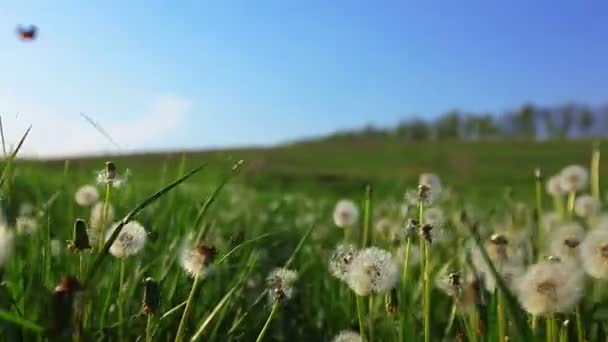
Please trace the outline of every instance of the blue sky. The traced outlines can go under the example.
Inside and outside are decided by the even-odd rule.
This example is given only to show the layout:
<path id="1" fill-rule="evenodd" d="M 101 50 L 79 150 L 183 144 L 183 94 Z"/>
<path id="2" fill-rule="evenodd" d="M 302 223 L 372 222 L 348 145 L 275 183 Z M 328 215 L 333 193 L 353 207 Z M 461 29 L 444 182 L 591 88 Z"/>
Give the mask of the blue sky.
<path id="1" fill-rule="evenodd" d="M 33 155 L 58 155 L 116 151 L 78 115 L 82 111 L 99 121 L 126 150 L 213 147 L 275 143 L 373 123 L 384 127 L 412 115 L 434 117 L 450 109 L 501 112 L 530 101 L 545 106 L 576 100 L 592 105 L 605 105 L 608 76 L 608 2 L 600 1 L 314 1 L 104 1 L 99 3 L 76 1 L 13 1 L 0 3 L 0 110 L 10 139 L 15 142 L 28 124 L 34 125 L 26 150 Z M 40 28 L 40 38 L 32 43 L 20 42 L 15 35 L 15 25 L 33 23 Z"/>

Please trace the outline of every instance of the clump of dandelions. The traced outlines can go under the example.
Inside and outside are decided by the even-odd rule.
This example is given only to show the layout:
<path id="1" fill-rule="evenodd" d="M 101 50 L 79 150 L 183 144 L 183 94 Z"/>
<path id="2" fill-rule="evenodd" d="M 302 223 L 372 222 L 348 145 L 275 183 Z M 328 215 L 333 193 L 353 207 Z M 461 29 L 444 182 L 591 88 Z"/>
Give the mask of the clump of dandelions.
<path id="1" fill-rule="evenodd" d="M 77 190 L 74 196 L 76 203 L 81 206 L 85 207 L 89 207 L 98 202 L 99 198 L 99 193 L 96 187 L 89 185 L 84 185 Z"/>
<path id="2" fill-rule="evenodd" d="M 329 263 L 329 269 L 331 274 L 342 281 L 346 281 L 349 270 L 353 260 L 356 256 L 357 252 L 356 248 L 352 245 L 348 244 L 339 244 L 332 253 Z"/>
<path id="3" fill-rule="evenodd" d="M 530 266 L 519 282 L 518 287 L 518 297 L 524 309 L 528 312 L 534 315 L 539 315 L 566 312 L 570 310 L 576 305 L 583 295 L 584 279 L 582 272 L 579 271 L 575 263 L 556 261 L 544 261 Z"/>
<path id="4" fill-rule="evenodd" d="M 136 221 L 132 221 L 124 225 L 117 238 L 110 247 L 109 252 L 114 256 L 119 258 L 126 257 L 138 254 L 143 248 L 147 239 L 147 234 L 143 226 Z M 106 236 L 106 242 L 120 224 L 118 222 L 111 227 Z"/>
<path id="5" fill-rule="evenodd" d="M 3 222 L 0 226 L 0 269 L 2 268 L 13 253 L 14 245 L 14 235 L 13 231 L 8 228 Z"/>
<path id="6" fill-rule="evenodd" d="M 582 191 L 587 185 L 589 176 L 587 169 L 582 166 L 578 165 L 569 165 L 562 169 L 559 175 L 560 179 L 560 185 L 563 190 L 568 193 Z"/>
<path id="7" fill-rule="evenodd" d="M 282 302 L 283 300 L 287 300 L 293 297 L 294 291 L 294 284 L 299 276 L 296 271 L 291 270 L 284 268 L 276 268 L 270 273 L 266 279 L 267 284 L 270 298 L 273 302 Z"/>
<path id="8" fill-rule="evenodd" d="M 362 337 L 357 333 L 353 331 L 347 330 L 338 333 L 332 340 L 332 342 L 362 342 L 364 341 Z"/>
<path id="9" fill-rule="evenodd" d="M 213 269 L 213 261 L 216 255 L 216 250 L 214 247 L 204 243 L 200 243 L 194 246 L 188 246 L 183 249 L 181 255 L 181 264 L 184 270 L 191 276 L 195 278 L 202 279 L 209 275 Z"/>
<path id="10" fill-rule="evenodd" d="M 343 228 L 353 226 L 358 222 L 359 218 L 359 209 L 355 203 L 350 200 L 344 199 L 339 201 L 338 201 L 334 209 L 333 218 L 334 222 L 337 227 Z"/>
<path id="11" fill-rule="evenodd" d="M 552 233 L 550 239 L 550 254 L 558 257 L 564 260 L 572 261 L 576 261 L 579 259 L 580 251 L 580 244 L 582 243 L 585 236 L 585 231 L 578 223 L 572 222 L 571 223 L 563 224 Z"/>
<path id="12" fill-rule="evenodd" d="M 601 205 L 600 201 L 596 198 L 590 195 L 583 195 L 576 198 L 575 203 L 574 210 L 577 215 L 584 218 L 588 218 L 599 214 L 601 209 Z"/>
<path id="13" fill-rule="evenodd" d="M 395 287 L 398 277 L 398 268 L 392 257 L 391 253 L 382 249 L 375 247 L 371 247 L 362 250 L 356 254 L 351 263 L 346 277 L 346 281 L 350 288 L 359 296 L 366 296 L 372 294 L 379 294 L 384 293 Z"/>
<path id="14" fill-rule="evenodd" d="M 608 229 L 604 228 L 597 228 L 589 232 L 579 248 L 584 269 L 591 276 L 598 279 L 608 279 Z"/>

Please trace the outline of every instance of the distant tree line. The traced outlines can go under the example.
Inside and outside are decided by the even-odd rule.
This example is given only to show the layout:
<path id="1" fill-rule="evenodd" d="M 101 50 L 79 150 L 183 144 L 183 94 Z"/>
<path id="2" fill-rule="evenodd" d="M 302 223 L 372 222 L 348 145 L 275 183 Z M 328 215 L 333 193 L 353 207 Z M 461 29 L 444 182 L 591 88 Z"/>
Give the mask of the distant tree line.
<path id="1" fill-rule="evenodd" d="M 409 141 L 438 140 L 481 140 L 506 138 L 533 139 L 556 139 L 579 138 L 605 135 L 608 131 L 608 107 L 594 110 L 586 106 L 577 104 L 568 104 L 552 108 L 543 108 L 528 103 L 516 110 L 498 115 L 487 113 L 473 113 L 457 111 L 451 111 L 433 120 L 416 117 L 403 120 L 394 127 L 388 128 L 381 128 L 370 125 L 358 130 L 337 132 L 329 138 L 369 138 L 390 136 Z"/>

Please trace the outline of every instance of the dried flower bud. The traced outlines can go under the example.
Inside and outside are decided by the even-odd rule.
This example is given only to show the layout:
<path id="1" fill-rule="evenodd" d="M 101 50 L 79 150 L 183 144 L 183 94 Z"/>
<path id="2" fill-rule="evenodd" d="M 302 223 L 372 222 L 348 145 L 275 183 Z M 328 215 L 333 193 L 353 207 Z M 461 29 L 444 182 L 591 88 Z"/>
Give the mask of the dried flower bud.
<path id="1" fill-rule="evenodd" d="M 79 252 L 87 249 L 91 249 L 91 247 L 87 231 L 87 227 L 85 221 L 81 219 L 77 219 L 74 224 L 73 235 L 73 240 L 68 241 L 68 249 L 73 252 Z"/>
<path id="2" fill-rule="evenodd" d="M 152 278 L 149 277 L 144 280 L 145 284 L 144 298 L 142 305 L 142 312 L 146 315 L 154 315 L 157 311 L 159 306 L 160 298 L 160 289 L 158 283 Z"/>
<path id="3" fill-rule="evenodd" d="M 432 243 L 432 237 L 431 232 L 433 228 L 433 226 L 429 224 L 425 224 L 425 225 L 421 227 L 420 235 L 429 243 Z"/>
<path id="4" fill-rule="evenodd" d="M 420 184 L 418 187 L 418 197 L 420 202 L 428 202 L 430 195 L 430 190 L 431 190 L 430 186 L 429 186 L 425 184 Z"/>
<path id="5" fill-rule="evenodd" d="M 386 312 L 390 315 L 395 315 L 398 311 L 398 296 L 397 289 L 393 288 L 390 292 L 385 295 L 385 304 Z"/>
<path id="6" fill-rule="evenodd" d="M 534 174 L 535 180 L 540 181 L 538 182 L 542 181 L 542 174 L 540 168 L 536 168 L 534 171 Z"/>
<path id="7" fill-rule="evenodd" d="M 405 224 L 406 234 L 407 236 L 411 236 L 415 234 L 418 230 L 420 227 L 419 221 L 415 219 L 411 219 Z"/>
<path id="8" fill-rule="evenodd" d="M 112 180 L 115 178 L 116 178 L 117 171 L 116 166 L 113 161 L 107 161 L 105 164 L 105 175 L 107 180 Z"/>

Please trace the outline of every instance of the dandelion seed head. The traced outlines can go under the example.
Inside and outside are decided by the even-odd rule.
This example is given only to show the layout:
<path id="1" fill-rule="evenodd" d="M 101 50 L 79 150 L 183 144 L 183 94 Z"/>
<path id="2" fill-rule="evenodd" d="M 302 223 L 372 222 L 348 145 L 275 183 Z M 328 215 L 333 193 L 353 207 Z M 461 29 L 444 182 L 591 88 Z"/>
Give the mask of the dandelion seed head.
<path id="1" fill-rule="evenodd" d="M 138 254 L 143 248 L 147 239 L 147 234 L 143 226 L 138 221 L 132 221 L 123 226 L 123 227 L 116 239 L 110 247 L 109 252 L 116 257 L 126 257 Z M 106 241 L 107 241 L 119 225 L 119 223 L 115 223 L 109 230 L 106 236 Z"/>
<path id="2" fill-rule="evenodd" d="M 443 226 L 445 222 L 445 218 L 444 213 L 442 209 L 438 207 L 431 207 L 429 208 L 425 208 L 424 211 L 424 223 L 432 225 L 435 228 L 439 228 Z"/>
<path id="3" fill-rule="evenodd" d="M 75 194 L 75 200 L 77 204 L 84 207 L 88 207 L 96 203 L 99 199 L 99 194 L 97 188 L 91 185 L 84 185 L 77 190 Z"/>
<path id="4" fill-rule="evenodd" d="M 350 266 L 357 253 L 356 249 L 353 245 L 347 244 L 339 244 L 332 253 L 329 263 L 329 269 L 331 274 L 335 277 L 341 280 L 345 281 L 347 277 Z"/>
<path id="5" fill-rule="evenodd" d="M 575 192 L 583 190 L 587 186 L 588 178 L 588 173 L 587 169 L 582 166 L 578 165 L 570 165 L 563 168 L 559 175 L 561 188 L 566 192 Z"/>
<path id="6" fill-rule="evenodd" d="M 572 222 L 563 225 L 556 229 L 550 237 L 550 253 L 553 255 L 558 257 L 563 260 L 569 259 L 578 260 L 580 253 L 580 245 L 583 241 L 585 236 L 585 231 L 578 223 Z"/>
<path id="7" fill-rule="evenodd" d="M 291 270 L 284 268 L 276 268 L 270 273 L 266 279 L 266 280 L 271 300 L 279 302 L 292 298 L 294 293 L 294 284 L 298 278 L 298 275 L 296 271 Z"/>
<path id="8" fill-rule="evenodd" d="M 600 212 L 601 208 L 601 204 L 599 200 L 594 197 L 590 195 L 583 195 L 576 198 L 575 202 L 575 206 L 574 208 L 576 215 L 586 218 L 591 217 L 596 215 Z"/>
<path id="9" fill-rule="evenodd" d="M 434 203 L 438 199 L 441 194 L 442 190 L 442 186 L 440 178 L 436 174 L 430 173 L 424 173 L 419 176 L 419 184 L 428 187 L 427 199 L 428 203 Z"/>
<path id="10" fill-rule="evenodd" d="M 525 271 L 523 264 L 518 262 L 508 262 L 500 265 L 495 265 L 496 269 L 499 274 L 503 279 L 509 289 L 516 289 L 519 282 Z M 489 292 L 493 293 L 497 287 L 496 279 L 491 272 L 487 271 L 484 275 L 483 279 L 486 288 Z"/>
<path id="11" fill-rule="evenodd" d="M 553 196 L 561 196 L 565 194 L 565 192 L 563 188 L 562 187 L 560 175 L 554 175 L 548 179 L 545 185 L 546 192 L 550 195 Z"/>
<path id="12" fill-rule="evenodd" d="M 96 229 L 103 229 L 102 224 L 104 226 L 108 226 L 110 222 L 114 220 L 115 213 L 114 208 L 109 202 L 107 208 L 107 214 L 105 218 L 103 217 L 104 213 L 104 202 L 98 202 L 92 207 L 90 217 L 90 227 Z"/>
<path id="13" fill-rule="evenodd" d="M 213 261 L 216 255 L 216 250 L 213 246 L 203 243 L 201 243 L 194 246 L 187 246 L 182 249 L 181 260 L 181 264 L 183 268 L 190 276 L 202 279 L 208 276 L 213 270 Z"/>
<path id="14" fill-rule="evenodd" d="M 583 274 L 576 268 L 575 263 L 553 262 L 544 261 L 530 266 L 522 277 L 518 285 L 518 296 L 521 303 L 525 310 L 532 314 L 537 315 L 566 312 L 572 309 L 575 304 L 581 299 L 583 293 L 584 281 Z"/>
<path id="15" fill-rule="evenodd" d="M 407 245 L 400 245 L 393 253 L 393 260 L 395 264 L 397 264 L 399 268 L 404 265 L 405 260 Z M 419 246 L 411 243 L 409 257 L 408 261 L 409 265 L 417 265 L 420 261 L 420 255 L 421 255 Z"/>
<path id="16" fill-rule="evenodd" d="M 392 255 L 388 252 L 382 249 L 375 247 L 371 247 L 362 250 L 356 255 L 352 262 L 347 275 L 347 283 L 356 294 L 360 296 L 366 296 L 372 294 L 381 294 L 393 288 L 396 284 L 398 277 L 398 272 L 397 265 L 393 260 Z"/>
<path id="17" fill-rule="evenodd" d="M 35 234 L 38 228 L 38 226 L 37 222 L 34 218 L 27 216 L 21 216 L 16 219 L 16 228 L 17 234 L 22 235 L 31 235 Z"/>
<path id="18" fill-rule="evenodd" d="M 339 201 L 338 201 L 334 209 L 333 218 L 334 222 L 337 227 L 343 228 L 353 226 L 358 222 L 359 218 L 359 210 L 356 204 L 350 200 L 344 199 Z"/>
<path id="19" fill-rule="evenodd" d="M 546 234 L 551 232 L 560 226 L 564 221 L 561 214 L 557 212 L 553 211 L 549 212 L 543 213 L 541 221 L 541 226 Z"/>
<path id="20" fill-rule="evenodd" d="M 339 332 L 333 339 L 332 342 L 362 342 L 364 341 L 362 337 L 357 333 L 353 331 L 347 330 Z"/>
<path id="21" fill-rule="evenodd" d="M 579 247 L 581 257 L 585 271 L 591 276 L 598 279 L 608 279 L 608 229 L 594 229 L 587 233 L 587 235 Z"/>

